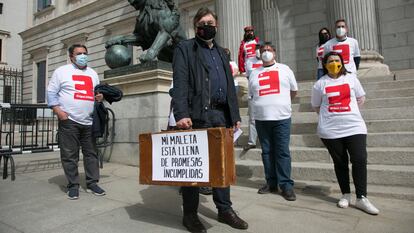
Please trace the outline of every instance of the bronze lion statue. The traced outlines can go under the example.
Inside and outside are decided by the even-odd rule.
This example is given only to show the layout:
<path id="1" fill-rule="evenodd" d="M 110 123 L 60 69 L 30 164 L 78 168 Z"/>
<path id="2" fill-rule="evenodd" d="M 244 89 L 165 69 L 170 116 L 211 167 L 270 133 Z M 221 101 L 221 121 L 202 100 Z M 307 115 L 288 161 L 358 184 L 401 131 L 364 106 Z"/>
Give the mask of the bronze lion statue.
<path id="1" fill-rule="evenodd" d="M 157 58 L 162 61 L 172 62 L 173 53 L 175 45 L 180 41 L 186 39 L 186 36 L 179 23 L 180 19 L 180 15 L 178 9 L 175 5 L 173 0 L 128 0 L 129 2 L 139 13 L 137 17 L 134 31 L 132 35 L 115 37 L 108 41 L 105 46 L 107 49 L 116 44 L 140 46 L 147 51 L 138 58 L 142 63 L 153 60 Z"/>

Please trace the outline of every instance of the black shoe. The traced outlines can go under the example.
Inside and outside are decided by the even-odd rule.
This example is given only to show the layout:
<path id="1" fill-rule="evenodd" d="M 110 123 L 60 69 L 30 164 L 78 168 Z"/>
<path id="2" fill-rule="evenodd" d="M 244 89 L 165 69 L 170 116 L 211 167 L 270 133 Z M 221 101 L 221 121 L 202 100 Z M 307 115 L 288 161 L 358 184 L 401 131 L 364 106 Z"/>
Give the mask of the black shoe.
<path id="1" fill-rule="evenodd" d="M 285 199 L 288 201 L 294 201 L 296 200 L 296 196 L 293 189 L 289 189 L 287 190 L 282 190 L 282 193 L 281 194 L 284 198 Z"/>
<path id="2" fill-rule="evenodd" d="M 238 229 L 248 229 L 248 223 L 243 220 L 239 217 L 237 215 L 234 211 L 235 210 L 228 210 L 230 211 L 223 212 L 219 212 L 218 216 L 218 220 L 219 222 L 227 224 L 232 227 Z"/>
<path id="3" fill-rule="evenodd" d="M 189 232 L 196 233 L 205 233 L 207 232 L 206 229 L 202 223 L 199 219 L 197 215 L 197 213 L 193 214 L 190 214 L 184 215 L 183 220 L 183 224 Z"/>
<path id="4" fill-rule="evenodd" d="M 88 193 L 92 193 L 97 196 L 102 196 L 106 194 L 107 193 L 96 184 L 92 184 L 87 187 L 87 191 Z"/>
<path id="5" fill-rule="evenodd" d="M 259 187 L 258 193 L 261 194 L 277 193 L 278 192 L 278 188 L 276 187 L 272 187 L 266 184 L 267 185 L 265 185 L 260 188 Z"/>
<path id="6" fill-rule="evenodd" d="M 200 187 L 199 189 L 199 193 L 205 195 L 211 195 L 212 193 L 212 188 L 210 187 Z"/>
<path id="7" fill-rule="evenodd" d="M 244 147 L 243 145 L 243 150 L 246 151 L 250 150 L 251 149 L 256 148 L 256 145 L 245 145 Z"/>
<path id="8" fill-rule="evenodd" d="M 71 200 L 77 200 L 79 197 L 79 189 L 77 188 L 70 188 L 67 193 L 67 198 Z"/>

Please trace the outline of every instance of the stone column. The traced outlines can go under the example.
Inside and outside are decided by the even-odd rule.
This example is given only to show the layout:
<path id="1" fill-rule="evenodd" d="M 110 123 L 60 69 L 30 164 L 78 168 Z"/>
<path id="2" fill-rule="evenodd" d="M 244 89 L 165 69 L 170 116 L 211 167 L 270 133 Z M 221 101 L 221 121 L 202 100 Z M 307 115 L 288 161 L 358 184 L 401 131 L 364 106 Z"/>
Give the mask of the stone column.
<path id="1" fill-rule="evenodd" d="M 348 34 L 352 37 L 358 40 L 361 51 L 361 64 L 358 73 L 359 76 L 389 75 L 389 69 L 387 65 L 383 64 L 384 58 L 379 52 L 379 35 L 378 30 L 376 6 L 375 0 L 327 0 L 330 15 L 329 16 L 329 21 L 333 24 L 338 19 L 345 19 L 349 28 Z"/>
<path id="2" fill-rule="evenodd" d="M 229 48 L 232 54 L 232 59 L 237 60 L 238 53 L 238 49 L 244 33 L 243 28 L 251 24 L 250 0 L 215 0 L 215 10 L 218 17 L 218 21 L 219 25 L 218 32 L 216 40 L 221 46 L 225 48 Z"/>

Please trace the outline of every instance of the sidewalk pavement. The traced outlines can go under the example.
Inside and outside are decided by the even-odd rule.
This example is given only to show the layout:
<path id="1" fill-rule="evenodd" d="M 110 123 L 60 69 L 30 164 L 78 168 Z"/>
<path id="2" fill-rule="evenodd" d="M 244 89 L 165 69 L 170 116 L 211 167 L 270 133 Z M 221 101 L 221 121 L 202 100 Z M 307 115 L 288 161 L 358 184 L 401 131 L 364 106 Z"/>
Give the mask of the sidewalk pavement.
<path id="1" fill-rule="evenodd" d="M 99 197 L 84 191 L 85 186 L 83 182 L 79 200 L 74 201 L 66 199 L 65 188 L 66 182 L 57 152 L 56 153 L 15 155 L 17 166 L 16 181 L 0 180 L 0 233 L 26 232 L 31 233 L 66 233 L 70 232 L 93 233 L 163 232 L 167 233 L 187 232 L 182 225 L 181 202 L 177 187 L 138 185 L 138 168 L 114 163 L 105 163 L 101 175 L 100 185 L 107 191 L 107 196 Z M 381 211 L 378 216 L 372 216 L 354 208 L 340 209 L 336 207 L 337 194 L 326 194 L 316 191 L 297 190 L 297 202 L 287 202 L 279 195 L 272 194 L 264 195 L 257 194 L 257 185 L 242 182 L 231 188 L 233 207 L 249 225 L 248 231 L 237 230 L 216 221 L 217 213 L 211 196 L 200 196 L 199 215 L 209 232 L 252 232 L 256 233 L 281 232 L 370 232 L 381 233 L 414 232 L 414 202 L 409 201 L 389 199 L 371 196 L 369 198 Z M 84 180 L 84 172 L 81 164 L 80 171 L 82 180 Z"/>

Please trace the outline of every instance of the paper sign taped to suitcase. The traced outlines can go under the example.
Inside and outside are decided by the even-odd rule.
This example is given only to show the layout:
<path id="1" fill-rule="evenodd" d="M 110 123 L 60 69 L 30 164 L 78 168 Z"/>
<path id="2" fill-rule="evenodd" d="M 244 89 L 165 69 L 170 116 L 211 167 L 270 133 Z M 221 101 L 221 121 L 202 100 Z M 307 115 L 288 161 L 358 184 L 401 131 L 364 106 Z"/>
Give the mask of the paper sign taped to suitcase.
<path id="1" fill-rule="evenodd" d="M 180 132 L 164 134 L 155 134 L 151 135 L 152 139 L 152 179 L 155 181 L 169 181 L 192 182 L 209 182 L 209 152 L 207 131 L 195 131 L 187 132 Z"/>

